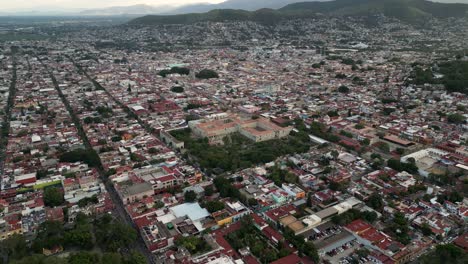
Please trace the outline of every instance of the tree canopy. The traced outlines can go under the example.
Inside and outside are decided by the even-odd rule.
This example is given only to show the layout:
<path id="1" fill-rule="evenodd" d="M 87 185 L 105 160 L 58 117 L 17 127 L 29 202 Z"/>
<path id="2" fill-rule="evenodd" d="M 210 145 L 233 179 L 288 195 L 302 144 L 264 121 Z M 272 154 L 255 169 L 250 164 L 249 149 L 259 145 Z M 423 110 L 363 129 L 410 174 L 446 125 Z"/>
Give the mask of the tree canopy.
<path id="1" fill-rule="evenodd" d="M 166 70 L 162 70 L 157 74 L 163 77 L 165 77 L 168 75 L 172 74 L 189 75 L 190 73 L 190 69 L 183 67 L 173 67 L 169 70 L 165 69 Z"/>
<path id="2" fill-rule="evenodd" d="M 184 88 L 181 86 L 175 86 L 171 88 L 171 91 L 175 93 L 182 93 L 184 92 Z"/>
<path id="3" fill-rule="evenodd" d="M 63 153 L 60 157 L 60 162 L 72 162 L 70 163 L 78 162 L 80 161 L 85 163 L 92 167 L 95 167 L 100 165 L 100 160 L 98 154 L 93 150 L 92 150 L 79 149 L 75 150 Z"/>
<path id="4" fill-rule="evenodd" d="M 206 79 L 219 78 L 219 76 L 217 72 L 213 70 L 208 69 L 204 69 L 202 70 L 196 74 L 196 78 L 201 79 Z"/>
<path id="5" fill-rule="evenodd" d="M 341 93 L 345 93 L 345 94 L 350 92 L 350 90 L 347 86 L 341 85 L 340 87 L 339 85 L 338 91 Z"/>
<path id="6" fill-rule="evenodd" d="M 447 244 L 443 245 L 437 245 L 435 250 L 426 255 L 422 257 L 419 263 L 426 264 L 460 264 L 468 262 L 468 254 L 458 247 L 453 244 Z"/>
<path id="7" fill-rule="evenodd" d="M 254 164 L 271 162 L 281 155 L 306 152 L 310 146 L 310 140 L 306 132 L 292 133 L 288 138 L 282 139 L 277 139 L 255 143 L 251 141 L 239 134 L 234 134 L 225 138 L 225 145 L 210 145 L 207 139 L 194 139 L 191 135 L 190 129 L 174 131 L 171 134 L 179 140 L 184 142 L 187 151 L 203 169 L 210 173 L 216 169 L 223 171 L 236 171 L 236 170 L 250 167 Z"/>
<path id="8" fill-rule="evenodd" d="M 60 189 L 55 187 L 48 187 L 50 188 L 45 188 L 44 192 L 43 201 L 44 199 L 44 204 L 47 206 L 53 207 L 62 205 L 64 202 L 64 196 Z"/>
<path id="9" fill-rule="evenodd" d="M 23 235 L 14 235 L 0 242 L 0 247 L 5 250 L 0 251 L 0 260 L 8 260 L 8 263 L 23 264 L 57 264 L 74 263 L 113 264 L 142 264 L 146 263 L 146 258 L 139 253 L 133 251 L 128 254 L 123 255 L 115 251 L 122 247 L 128 247 L 136 238 L 136 232 L 130 227 L 118 222 L 107 214 L 93 222 L 89 217 L 79 212 L 75 219 L 75 223 L 65 229 L 63 223 L 55 221 L 47 221 L 39 225 L 36 236 L 30 246 Z M 74 253 L 69 256 L 64 258 L 48 257 L 42 255 L 43 248 L 50 249 L 61 245 L 65 249 L 73 249 Z M 101 250 L 95 250 L 95 246 L 99 246 Z"/>
<path id="10" fill-rule="evenodd" d="M 192 202 L 196 201 L 197 197 L 197 195 L 193 190 L 189 190 L 184 193 L 184 201 L 188 203 L 192 203 Z"/>
<path id="11" fill-rule="evenodd" d="M 447 120 L 449 123 L 460 124 L 464 123 L 466 120 L 464 116 L 458 113 L 452 113 L 447 116 Z"/>

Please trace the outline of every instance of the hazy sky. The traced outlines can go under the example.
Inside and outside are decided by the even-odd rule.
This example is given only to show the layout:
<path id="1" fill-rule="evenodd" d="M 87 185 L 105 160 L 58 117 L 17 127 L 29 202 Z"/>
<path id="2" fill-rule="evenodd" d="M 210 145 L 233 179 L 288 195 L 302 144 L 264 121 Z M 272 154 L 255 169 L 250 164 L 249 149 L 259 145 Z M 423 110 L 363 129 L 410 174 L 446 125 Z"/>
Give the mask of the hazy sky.
<path id="1" fill-rule="evenodd" d="M 0 0 L 0 11 L 15 10 L 22 10 L 26 9 L 31 10 L 38 9 L 36 10 L 49 9 L 81 9 L 96 8 L 114 6 L 125 6 L 139 4 L 146 4 L 155 6 L 162 5 L 178 6 L 187 4 L 202 3 L 219 3 L 226 0 Z M 453 2 L 468 3 L 468 0 L 433 0 L 440 2 Z M 304 0 L 298 0 L 299 2 Z"/>
<path id="2" fill-rule="evenodd" d="M 30 9 L 36 9 L 34 8 L 42 9 L 46 8 L 48 9 L 52 8 L 56 9 L 67 8 L 76 8 L 83 9 L 100 7 L 119 6 L 125 6 L 139 4 L 146 4 L 155 6 L 162 5 L 180 6 L 181 5 L 199 3 L 218 3 L 226 1 L 224 0 L 0 0 L 0 11 L 7 10 Z"/>

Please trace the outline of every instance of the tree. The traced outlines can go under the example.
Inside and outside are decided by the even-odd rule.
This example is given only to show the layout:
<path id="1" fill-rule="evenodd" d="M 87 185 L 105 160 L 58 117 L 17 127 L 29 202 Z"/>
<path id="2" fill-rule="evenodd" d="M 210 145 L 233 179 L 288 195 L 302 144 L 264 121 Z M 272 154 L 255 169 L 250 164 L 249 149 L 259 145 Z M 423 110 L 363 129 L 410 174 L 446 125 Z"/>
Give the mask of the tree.
<path id="1" fill-rule="evenodd" d="M 237 199 L 239 199 L 240 195 L 240 193 L 238 189 L 233 186 L 229 180 L 221 176 L 218 177 L 214 179 L 214 184 L 222 197 L 229 197 Z"/>
<path id="2" fill-rule="evenodd" d="M 204 207 L 211 213 L 213 213 L 221 210 L 225 208 L 225 206 L 223 202 L 218 201 L 214 200 L 216 201 L 210 201 L 206 203 L 205 203 Z"/>
<path id="3" fill-rule="evenodd" d="M 331 110 L 327 112 L 327 115 L 330 117 L 338 117 L 339 115 L 337 111 L 336 110 L 334 111 Z"/>
<path id="4" fill-rule="evenodd" d="M 168 75 L 172 74 L 189 75 L 190 73 L 190 69 L 183 67 L 173 67 L 169 70 L 165 69 L 160 71 L 158 74 L 159 75 L 163 77 L 165 77 Z"/>
<path id="5" fill-rule="evenodd" d="M 405 151 L 403 148 L 398 148 L 397 147 L 396 152 L 398 155 L 403 155 Z"/>
<path id="6" fill-rule="evenodd" d="M 0 245 L 1 250 L 2 248 L 2 253 L 7 255 L 10 260 L 15 260 L 20 259 L 28 255 L 28 249 L 26 240 L 24 236 L 18 234 L 14 234 L 1 242 Z"/>
<path id="7" fill-rule="evenodd" d="M 28 256 L 19 260 L 13 260 L 8 263 L 13 264 L 68 264 L 69 262 L 65 259 L 64 259 L 57 257 L 51 256 L 47 257 L 41 254 L 35 254 L 31 256 Z"/>
<path id="8" fill-rule="evenodd" d="M 76 150 L 70 151 L 62 154 L 60 157 L 60 161 L 63 162 L 69 162 L 73 163 L 76 162 L 81 161 L 87 164 L 92 167 L 96 167 L 96 166 L 100 165 L 100 159 L 97 153 L 93 150 L 78 149 Z"/>
<path id="9" fill-rule="evenodd" d="M 48 171 L 44 169 L 40 169 L 36 171 L 36 179 L 39 179 L 47 177 L 47 175 Z"/>
<path id="10" fill-rule="evenodd" d="M 68 246 L 77 247 L 84 250 L 91 250 L 94 246 L 94 238 L 92 230 L 92 225 L 90 225 L 90 220 L 88 216 L 83 213 L 78 213 L 75 220 L 75 224 L 74 228 L 65 232 L 64 237 L 64 243 Z"/>
<path id="11" fill-rule="evenodd" d="M 145 257 L 140 253 L 136 251 L 132 251 L 129 258 L 127 262 L 129 264 L 143 264 L 147 263 L 147 261 Z"/>
<path id="12" fill-rule="evenodd" d="M 94 204 L 98 203 L 98 200 L 96 195 L 91 196 L 93 197 L 87 197 L 83 198 L 78 201 L 78 206 L 81 208 L 85 207 L 89 204 Z"/>
<path id="13" fill-rule="evenodd" d="M 392 113 L 396 111 L 396 108 L 392 107 L 384 107 L 383 110 L 384 115 L 387 115 L 388 116 Z"/>
<path id="14" fill-rule="evenodd" d="M 370 144 L 370 140 L 368 138 L 364 138 L 361 142 L 361 144 L 365 146 L 369 146 Z"/>
<path id="15" fill-rule="evenodd" d="M 195 201 L 197 199 L 197 195 L 193 190 L 189 190 L 184 193 L 184 198 L 185 202 L 191 203 Z"/>
<path id="16" fill-rule="evenodd" d="M 57 246 L 63 245 L 63 239 L 64 231 L 62 223 L 57 221 L 47 221 L 41 224 L 40 224 L 38 229 L 36 233 L 36 237 L 32 244 L 32 248 L 34 252 L 41 253 L 43 248 L 51 249 Z"/>
<path id="17" fill-rule="evenodd" d="M 96 253 L 89 252 L 85 251 L 82 251 L 71 255 L 68 259 L 68 263 L 71 264 L 95 264 L 100 262 L 100 258 L 98 254 Z"/>
<path id="18" fill-rule="evenodd" d="M 63 194 L 58 188 L 54 187 L 49 187 L 44 190 L 44 204 L 47 206 L 53 207 L 62 205 L 64 202 L 64 198 Z"/>
<path id="19" fill-rule="evenodd" d="M 339 152 L 336 150 L 332 150 L 331 152 L 331 156 L 334 157 L 332 158 L 336 160 L 338 157 L 339 156 Z"/>
<path id="20" fill-rule="evenodd" d="M 154 208 L 159 209 L 165 206 L 164 202 L 158 200 L 158 201 L 155 202 Z"/>
<path id="21" fill-rule="evenodd" d="M 413 174 L 418 172 L 418 168 L 416 164 L 412 161 L 408 159 L 409 162 L 400 162 L 400 160 L 394 159 L 389 159 L 387 162 L 387 166 L 397 171 L 405 171 L 409 173 L 413 173 Z"/>
<path id="22" fill-rule="evenodd" d="M 106 214 L 105 216 L 100 219 L 96 222 L 95 235 L 98 244 L 108 251 L 115 252 L 123 247 L 127 247 L 136 240 L 137 236 L 136 231 L 132 227 L 116 221 Z"/>
<path id="23" fill-rule="evenodd" d="M 381 159 L 377 159 L 373 161 L 371 165 L 371 168 L 375 169 L 373 170 L 377 170 L 381 168 L 382 168 L 383 163 Z"/>
<path id="24" fill-rule="evenodd" d="M 377 146 L 382 152 L 387 153 L 390 151 L 390 147 L 388 143 L 384 142 L 379 142 Z"/>
<path id="25" fill-rule="evenodd" d="M 101 258 L 101 264 L 123 264 L 122 257 L 119 253 L 104 253 Z"/>
<path id="26" fill-rule="evenodd" d="M 424 223 L 423 223 L 420 228 L 420 229 L 424 236 L 429 236 L 433 234 L 432 230 L 429 225 L 430 224 Z"/>
<path id="27" fill-rule="evenodd" d="M 339 74 L 336 74 L 335 78 L 340 79 L 345 79 L 347 76 L 346 75 L 342 73 L 337 73 Z"/>
<path id="28" fill-rule="evenodd" d="M 248 205 L 250 206 L 254 206 L 258 205 L 258 203 L 257 199 L 253 198 L 249 198 L 248 201 Z"/>
<path id="29" fill-rule="evenodd" d="M 212 196 L 214 194 L 214 190 L 212 185 L 207 186 L 204 190 L 204 192 L 205 196 Z"/>
<path id="30" fill-rule="evenodd" d="M 349 93 L 350 91 L 350 90 L 347 86 L 341 85 L 343 86 L 339 86 L 338 91 L 341 93 Z"/>
<path id="31" fill-rule="evenodd" d="M 93 237 L 93 235 L 88 225 L 80 225 L 71 230 L 66 232 L 64 236 L 65 243 L 69 246 L 77 247 L 81 249 L 91 250 L 94 246 Z"/>
<path id="32" fill-rule="evenodd" d="M 354 65 L 355 63 L 355 61 L 353 59 L 349 58 L 345 58 L 341 60 L 342 63 L 348 65 Z"/>
<path id="33" fill-rule="evenodd" d="M 196 78 L 200 79 L 204 79 L 219 78 L 219 77 L 218 73 L 212 70 L 207 69 L 203 69 L 205 70 L 202 70 L 196 74 Z"/>
<path id="34" fill-rule="evenodd" d="M 359 256 L 359 258 L 367 257 L 369 255 L 370 251 L 366 248 L 365 247 L 363 248 L 358 249 L 354 252 Z"/>
<path id="35" fill-rule="evenodd" d="M 442 245 L 437 245 L 435 250 L 426 255 L 422 257 L 419 263 L 428 264 L 464 264 L 468 263 L 468 255 L 462 249 L 458 247 L 453 244 L 448 244 Z"/>
<path id="36" fill-rule="evenodd" d="M 361 218 L 370 223 L 372 223 L 376 221 L 378 217 L 377 213 L 376 213 L 372 211 L 363 211 L 365 212 L 361 212 Z"/>
<path id="37" fill-rule="evenodd" d="M 348 184 L 344 183 L 340 183 L 333 181 L 331 183 L 330 181 L 329 187 L 331 190 L 336 191 L 340 191 L 342 192 L 346 190 L 348 186 Z M 327 168 L 329 168 L 328 166 Z"/>
<path id="38" fill-rule="evenodd" d="M 185 248 L 192 254 L 201 253 L 201 252 L 205 252 L 211 249 L 211 246 L 203 239 L 199 237 L 191 236 L 187 236 L 189 237 L 181 237 L 176 240 L 175 243 L 176 246 L 181 247 L 181 246 Z"/>
<path id="39" fill-rule="evenodd" d="M 184 92 L 184 88 L 180 86 L 175 86 L 171 88 L 171 91 L 175 93 L 182 93 Z"/>
<path id="40" fill-rule="evenodd" d="M 362 124 L 356 124 L 354 127 L 354 128 L 359 130 L 364 128 L 365 126 Z"/>
<path id="41" fill-rule="evenodd" d="M 152 147 L 148 149 L 148 153 L 152 154 L 156 154 L 160 152 L 156 149 L 157 148 Z"/>
<path id="42" fill-rule="evenodd" d="M 403 213 L 398 212 L 394 214 L 393 220 L 390 226 L 390 230 L 395 234 L 396 240 L 406 245 L 411 241 L 411 239 L 408 234 L 409 229 L 408 222 Z"/>
<path id="43" fill-rule="evenodd" d="M 460 124 L 464 123 L 466 121 L 464 116 L 460 114 L 456 113 L 454 113 L 447 116 L 447 119 L 449 123 Z"/>
<path id="44" fill-rule="evenodd" d="M 367 202 L 367 205 L 372 208 L 376 210 L 382 210 L 384 206 L 383 200 L 381 196 L 382 195 L 376 194 L 378 193 L 373 193 L 369 198 Z"/>
<path id="45" fill-rule="evenodd" d="M 311 241 L 305 242 L 304 237 L 300 236 L 296 236 L 292 230 L 288 228 L 284 231 L 284 236 L 286 240 L 292 244 L 299 250 L 299 254 L 302 255 L 302 254 L 310 257 L 317 264 L 319 260 L 319 256 L 317 251 L 314 245 Z"/>

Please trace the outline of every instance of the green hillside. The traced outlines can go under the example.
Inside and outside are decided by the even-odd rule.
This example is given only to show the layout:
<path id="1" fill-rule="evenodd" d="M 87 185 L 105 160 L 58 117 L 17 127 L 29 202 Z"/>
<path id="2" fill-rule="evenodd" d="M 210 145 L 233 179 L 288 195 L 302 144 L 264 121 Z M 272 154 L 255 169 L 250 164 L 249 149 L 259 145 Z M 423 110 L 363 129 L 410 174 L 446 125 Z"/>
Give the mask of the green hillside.
<path id="1" fill-rule="evenodd" d="M 440 18 L 455 17 L 463 17 L 468 15 L 468 4 L 453 4 L 437 3 L 424 0 L 337 0 L 328 2 L 305 2 L 292 4 L 280 9 L 281 12 L 287 12 L 299 10 L 308 10 L 319 13 L 335 15 L 366 15 L 378 13 L 382 13 L 389 17 L 393 17 L 408 21 L 414 21 L 426 18 L 431 16 Z"/>
<path id="2" fill-rule="evenodd" d="M 219 9 L 204 13 L 195 13 L 176 15 L 159 16 L 157 15 L 150 15 L 138 18 L 130 22 L 130 24 L 147 24 L 151 25 L 164 24 L 188 24 L 200 22 L 212 22 L 235 21 L 253 21 L 263 23 L 273 23 L 279 19 L 282 19 L 282 15 L 279 11 L 271 9 L 262 9 L 252 12 L 243 10 L 225 9 Z"/>
<path id="3" fill-rule="evenodd" d="M 252 21 L 267 24 L 272 24 L 286 19 L 309 18 L 314 17 L 319 14 L 334 16 L 363 16 L 375 14 L 383 14 L 411 23 L 417 23 L 431 17 L 443 18 L 454 17 L 468 17 L 468 4 L 454 4 L 436 3 L 424 0 L 336 0 L 327 2 L 303 2 L 288 5 L 278 10 L 268 9 L 262 9 L 251 12 L 242 10 L 224 9 L 215 10 L 205 13 L 196 13 L 164 16 L 152 15 L 142 17 L 132 20 L 129 24 L 139 25 L 178 24 L 188 24 L 200 22 L 247 21 Z"/>

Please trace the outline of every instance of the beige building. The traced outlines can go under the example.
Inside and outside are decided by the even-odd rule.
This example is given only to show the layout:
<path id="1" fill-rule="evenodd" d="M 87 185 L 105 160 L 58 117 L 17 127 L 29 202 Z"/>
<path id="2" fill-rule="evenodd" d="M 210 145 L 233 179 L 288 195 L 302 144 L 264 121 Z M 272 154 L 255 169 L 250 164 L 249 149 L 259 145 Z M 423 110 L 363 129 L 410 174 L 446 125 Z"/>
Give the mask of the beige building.
<path id="1" fill-rule="evenodd" d="M 148 197 L 154 195 L 154 191 L 151 184 L 150 184 L 146 182 L 141 182 L 143 183 L 137 183 L 129 185 L 124 185 L 119 187 L 118 189 L 118 193 L 122 200 L 124 204 L 127 204 L 135 202 L 136 200 L 140 200 L 144 198 L 144 197 Z"/>
<path id="2" fill-rule="evenodd" d="M 255 142 L 260 142 L 269 140 L 282 138 L 288 136 L 293 127 L 281 127 L 262 117 L 255 119 L 243 119 L 234 114 L 223 114 L 202 120 L 189 121 L 189 126 L 195 136 L 203 138 L 208 138 L 211 144 L 223 144 L 223 138 L 234 133 L 239 133 L 242 135 Z"/>

